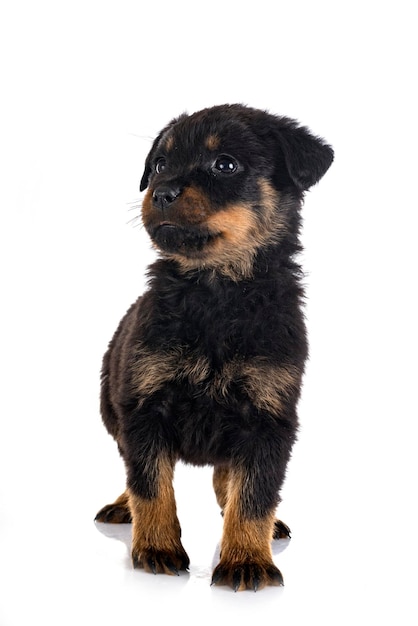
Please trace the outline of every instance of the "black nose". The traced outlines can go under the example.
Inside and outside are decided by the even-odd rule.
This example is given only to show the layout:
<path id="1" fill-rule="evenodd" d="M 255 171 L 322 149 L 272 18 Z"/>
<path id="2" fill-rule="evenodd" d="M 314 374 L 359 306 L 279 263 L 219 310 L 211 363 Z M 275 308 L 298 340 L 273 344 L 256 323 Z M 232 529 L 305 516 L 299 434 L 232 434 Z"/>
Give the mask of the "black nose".
<path id="1" fill-rule="evenodd" d="M 173 203 L 176 198 L 180 195 L 181 191 L 180 187 L 173 187 L 165 185 L 156 188 L 153 193 L 153 201 L 156 206 L 162 210 L 166 208 Z"/>

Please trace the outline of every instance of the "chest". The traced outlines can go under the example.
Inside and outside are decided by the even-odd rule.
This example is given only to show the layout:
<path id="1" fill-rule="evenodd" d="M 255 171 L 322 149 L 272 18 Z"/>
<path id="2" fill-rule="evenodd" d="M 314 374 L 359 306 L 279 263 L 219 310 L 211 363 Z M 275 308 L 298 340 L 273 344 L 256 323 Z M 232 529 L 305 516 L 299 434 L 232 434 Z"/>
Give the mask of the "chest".
<path id="1" fill-rule="evenodd" d="M 257 289 L 253 286 L 239 285 L 216 287 L 198 284 L 192 284 L 161 293 L 157 291 L 152 295 L 151 302 L 152 312 L 150 324 L 142 329 L 143 342 L 155 350 L 180 352 L 188 356 L 179 360 L 186 361 L 185 369 L 189 369 L 190 358 L 194 363 L 193 369 L 201 370 L 200 364 L 204 361 L 211 367 L 217 369 L 227 362 L 238 358 L 245 359 L 257 356 L 266 356 L 277 349 L 277 345 L 283 342 L 283 330 L 293 322 L 287 313 L 286 298 L 280 298 L 274 288 Z"/>

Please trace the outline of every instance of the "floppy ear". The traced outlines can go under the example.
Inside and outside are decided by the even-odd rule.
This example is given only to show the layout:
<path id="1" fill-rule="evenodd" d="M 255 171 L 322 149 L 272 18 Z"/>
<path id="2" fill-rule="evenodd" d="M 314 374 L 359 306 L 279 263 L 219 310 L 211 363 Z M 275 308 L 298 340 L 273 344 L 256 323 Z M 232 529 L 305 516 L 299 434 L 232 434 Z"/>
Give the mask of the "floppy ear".
<path id="1" fill-rule="evenodd" d="M 281 127 L 277 136 L 283 153 L 286 166 L 289 175 L 293 182 L 300 190 L 304 191 L 319 181 L 331 165 L 334 155 L 333 149 L 320 138 L 312 135 L 306 127 L 298 127 L 292 120 L 286 120 L 287 123 Z"/>
<path id="2" fill-rule="evenodd" d="M 141 192 L 145 190 L 148 186 L 149 178 L 152 170 L 151 165 L 155 152 L 161 140 L 164 136 L 175 124 L 188 116 L 187 114 L 183 114 L 178 117 L 170 121 L 160 132 L 154 141 L 145 162 L 145 168 L 141 179 L 139 188 Z"/>

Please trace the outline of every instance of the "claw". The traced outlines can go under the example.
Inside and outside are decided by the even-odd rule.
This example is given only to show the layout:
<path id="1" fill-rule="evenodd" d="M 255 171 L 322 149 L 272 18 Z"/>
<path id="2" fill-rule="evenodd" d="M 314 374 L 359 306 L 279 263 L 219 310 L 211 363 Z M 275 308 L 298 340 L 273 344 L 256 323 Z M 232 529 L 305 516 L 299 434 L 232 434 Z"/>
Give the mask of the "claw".
<path id="1" fill-rule="evenodd" d="M 179 576 L 179 574 L 178 570 L 175 566 L 171 561 L 167 559 L 165 562 L 165 565 L 169 571 L 170 571 L 175 575 Z"/>
<path id="2" fill-rule="evenodd" d="M 233 588 L 234 592 L 238 591 L 241 585 L 242 577 L 242 569 L 240 568 L 235 570 L 232 578 Z"/>
<path id="3" fill-rule="evenodd" d="M 147 561 L 147 563 L 150 569 L 155 576 L 157 573 L 156 565 L 155 560 L 151 557 L 149 557 Z"/>
<path id="4" fill-rule="evenodd" d="M 274 581 L 276 585 L 280 586 L 284 586 L 284 582 L 283 577 L 280 571 L 276 568 L 269 568 L 268 573 L 273 581 Z"/>
<path id="5" fill-rule="evenodd" d="M 215 570 L 213 574 L 211 582 L 211 586 L 216 584 L 222 579 L 223 575 L 222 571 L 220 570 Z"/>
<path id="6" fill-rule="evenodd" d="M 190 561 L 187 559 L 182 561 L 182 565 L 181 569 L 182 569 L 188 572 L 189 571 Z"/>

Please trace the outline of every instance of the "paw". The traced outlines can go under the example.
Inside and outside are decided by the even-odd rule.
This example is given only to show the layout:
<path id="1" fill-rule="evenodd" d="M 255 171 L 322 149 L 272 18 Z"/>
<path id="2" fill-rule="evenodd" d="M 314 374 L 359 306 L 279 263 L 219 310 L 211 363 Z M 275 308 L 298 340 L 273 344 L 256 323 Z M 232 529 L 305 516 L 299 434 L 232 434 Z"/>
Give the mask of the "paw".
<path id="1" fill-rule="evenodd" d="M 126 523 L 131 523 L 132 519 L 130 511 L 128 507 L 120 504 L 115 503 L 104 506 L 97 514 L 94 521 L 105 523 L 113 523 L 117 524 Z"/>
<path id="2" fill-rule="evenodd" d="M 273 539 L 276 540 L 283 538 L 288 538 L 289 540 L 291 536 L 291 532 L 289 527 L 281 521 L 277 519 L 275 522 L 273 532 Z"/>
<path id="3" fill-rule="evenodd" d="M 154 574 L 161 573 L 179 575 L 179 571 L 188 569 L 190 561 L 188 555 L 181 546 L 173 550 L 160 550 L 149 548 L 140 551 L 133 549 L 132 554 L 132 559 L 134 568 L 142 568 L 146 571 Z"/>
<path id="4" fill-rule="evenodd" d="M 256 591 L 268 585 L 283 586 L 283 578 L 281 573 L 277 567 L 271 562 L 263 564 L 254 562 L 234 563 L 227 563 L 220 561 L 213 573 L 211 585 L 229 585 L 235 591 L 248 589 Z"/>

